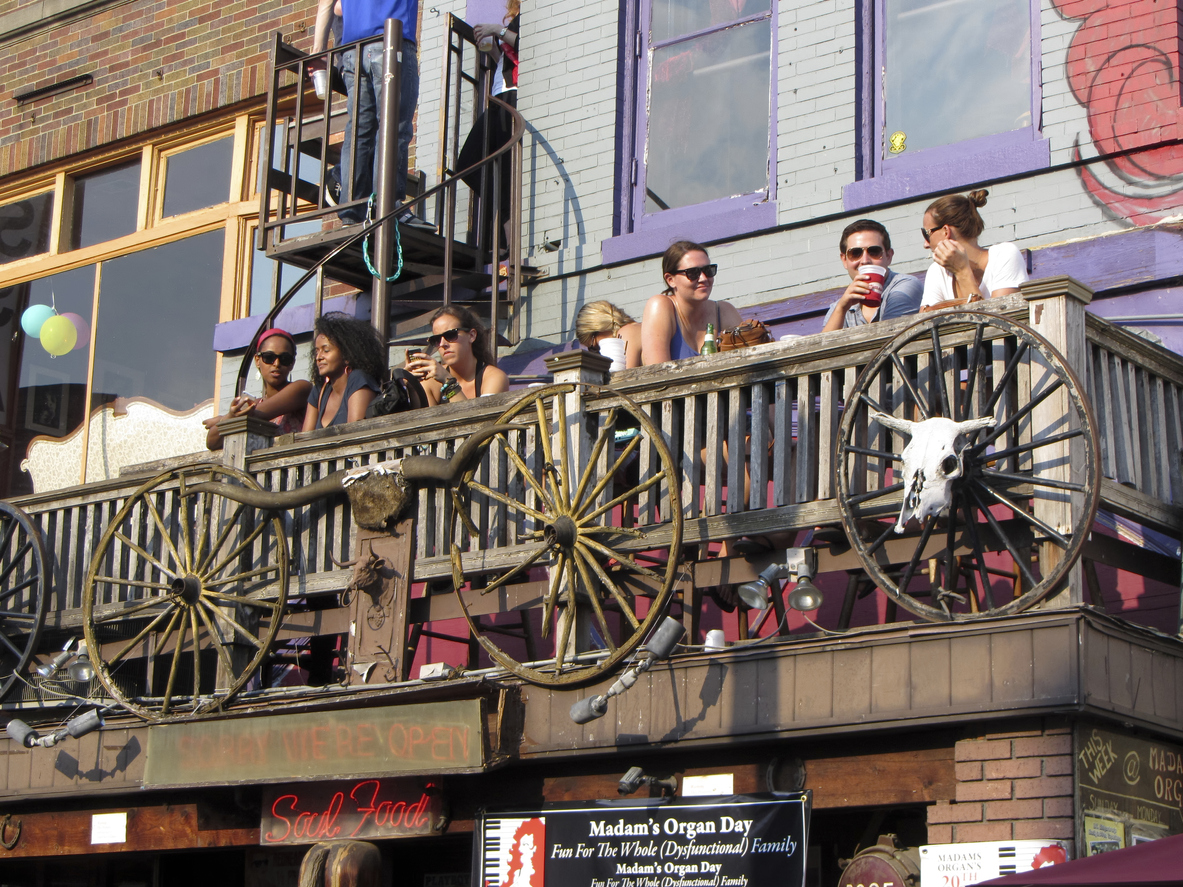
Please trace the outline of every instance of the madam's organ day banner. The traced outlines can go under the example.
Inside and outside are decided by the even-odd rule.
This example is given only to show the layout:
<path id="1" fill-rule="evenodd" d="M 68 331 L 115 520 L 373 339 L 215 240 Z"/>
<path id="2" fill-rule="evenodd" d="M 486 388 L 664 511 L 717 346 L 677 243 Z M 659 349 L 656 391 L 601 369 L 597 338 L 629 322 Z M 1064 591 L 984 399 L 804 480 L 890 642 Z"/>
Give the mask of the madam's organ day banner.
<path id="1" fill-rule="evenodd" d="M 474 884 L 484 887 L 754 887 L 803 885 L 810 804 L 809 792 L 765 798 L 742 796 L 698 800 L 607 802 L 594 806 L 552 807 L 535 812 L 487 813 L 479 825 L 480 840 L 474 844 Z"/>

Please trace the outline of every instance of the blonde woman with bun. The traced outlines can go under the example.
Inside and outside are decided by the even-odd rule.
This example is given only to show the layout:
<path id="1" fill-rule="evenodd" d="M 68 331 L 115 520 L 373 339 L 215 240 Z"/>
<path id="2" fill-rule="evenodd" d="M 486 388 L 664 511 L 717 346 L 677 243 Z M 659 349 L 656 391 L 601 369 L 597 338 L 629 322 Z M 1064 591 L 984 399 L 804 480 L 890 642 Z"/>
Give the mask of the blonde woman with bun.
<path id="1" fill-rule="evenodd" d="M 932 251 L 934 262 L 925 277 L 921 311 L 933 310 L 950 301 L 969 302 L 1018 292 L 1019 285 L 1029 279 L 1023 256 L 1015 244 L 1006 242 L 983 248 L 978 245 L 978 238 L 984 229 L 984 223 L 978 209 L 986 204 L 988 191 L 978 190 L 966 195 L 949 195 L 932 202 L 924 214 L 922 232 L 926 247 Z"/>
<path id="2" fill-rule="evenodd" d="M 625 341 L 625 352 L 626 368 L 641 367 L 641 325 L 614 304 L 605 300 L 600 300 L 585 304 L 577 314 L 575 327 L 576 339 L 588 350 L 598 352 L 601 340 L 608 338 L 619 338 Z"/>

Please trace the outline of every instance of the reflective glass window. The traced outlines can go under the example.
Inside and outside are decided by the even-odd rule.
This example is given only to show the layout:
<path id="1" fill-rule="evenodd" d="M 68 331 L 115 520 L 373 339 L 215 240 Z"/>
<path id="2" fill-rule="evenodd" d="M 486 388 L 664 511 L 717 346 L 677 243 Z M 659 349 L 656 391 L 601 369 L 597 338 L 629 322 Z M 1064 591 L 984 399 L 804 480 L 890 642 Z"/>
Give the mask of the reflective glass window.
<path id="1" fill-rule="evenodd" d="M 250 253 L 251 259 L 251 283 L 249 313 L 255 315 L 267 312 L 304 273 L 305 269 L 268 258 L 262 250 L 251 249 Z M 310 304 L 315 301 L 316 280 L 313 276 L 289 302 L 289 307 Z M 285 237 L 294 237 L 321 231 L 320 221 L 311 221 L 284 226 Z"/>
<path id="2" fill-rule="evenodd" d="M 228 202 L 233 161 L 233 136 L 167 156 L 162 217 L 169 217 Z"/>
<path id="3" fill-rule="evenodd" d="M 1031 0 L 885 0 L 885 59 L 883 85 L 885 115 L 883 149 L 885 158 L 1032 126 Z"/>
<path id="4" fill-rule="evenodd" d="M 221 229 L 114 259 L 103 264 L 94 370 L 92 409 L 119 398 L 143 396 L 168 409 L 185 412 L 214 395 L 215 354 L 212 350 L 212 334 L 219 315 L 224 239 Z"/>
<path id="5" fill-rule="evenodd" d="M 769 185 L 771 93 L 771 9 L 768 0 L 653 0 L 649 7 L 647 116 L 639 132 L 644 143 L 636 150 L 639 164 L 634 205 L 644 216 L 730 197 L 767 192 Z"/>
<path id="6" fill-rule="evenodd" d="M 0 264 L 42 253 L 48 252 L 54 202 L 54 193 L 50 191 L 0 206 Z"/>
<path id="7" fill-rule="evenodd" d="M 138 159 L 131 163 L 76 178 L 74 184 L 71 246 L 76 249 L 111 240 L 135 232 L 141 163 Z"/>
<path id="8" fill-rule="evenodd" d="M 19 467 L 32 439 L 38 436 L 62 438 L 79 429 L 86 415 L 86 388 L 90 346 L 89 329 L 92 319 L 96 267 L 92 265 L 46 277 L 0 291 L 0 305 L 19 304 L 21 314 L 31 305 L 55 306 L 59 315 L 71 314 L 82 320 L 75 326 L 77 338 L 74 350 L 56 357 L 48 352 L 43 341 L 22 331 L 13 338 L 20 322 L 15 312 L 7 325 L 0 326 L 0 348 L 13 348 L 19 366 L 13 413 L 5 415 L 13 434 L 10 462 L 10 496 L 33 492 L 30 476 Z"/>

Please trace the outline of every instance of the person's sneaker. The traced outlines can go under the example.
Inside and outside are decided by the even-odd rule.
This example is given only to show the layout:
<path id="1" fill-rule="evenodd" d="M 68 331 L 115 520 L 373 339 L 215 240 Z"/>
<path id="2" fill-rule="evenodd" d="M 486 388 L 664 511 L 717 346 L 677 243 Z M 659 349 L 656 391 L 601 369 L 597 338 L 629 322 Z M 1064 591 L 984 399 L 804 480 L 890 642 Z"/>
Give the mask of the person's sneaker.
<path id="1" fill-rule="evenodd" d="M 400 226 L 406 226 L 432 232 L 436 232 L 436 226 L 414 214 L 411 210 L 408 209 L 397 215 L 396 220 Z"/>
<path id="2" fill-rule="evenodd" d="M 324 198 L 327 205 L 332 206 L 338 206 L 341 196 L 341 184 L 336 166 L 331 169 L 326 177 L 325 185 Z"/>

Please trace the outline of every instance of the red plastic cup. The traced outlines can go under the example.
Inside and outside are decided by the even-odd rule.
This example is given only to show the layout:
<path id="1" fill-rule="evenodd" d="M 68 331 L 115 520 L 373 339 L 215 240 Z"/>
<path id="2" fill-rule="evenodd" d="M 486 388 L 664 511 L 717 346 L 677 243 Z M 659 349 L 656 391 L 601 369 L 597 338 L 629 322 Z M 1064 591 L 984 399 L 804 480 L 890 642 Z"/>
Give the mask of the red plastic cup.
<path id="1" fill-rule="evenodd" d="M 871 291 L 864 296 L 864 304 L 873 307 L 880 306 L 882 299 L 882 289 L 886 274 L 886 267 L 868 264 L 860 267 L 859 276 L 867 282 Z"/>

